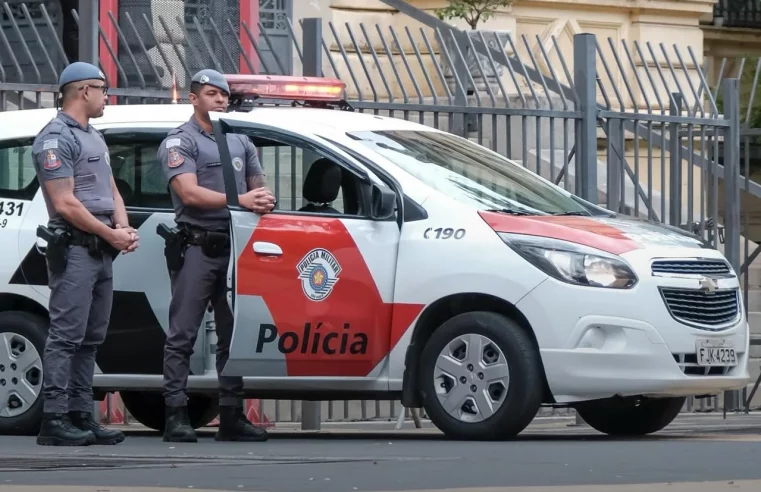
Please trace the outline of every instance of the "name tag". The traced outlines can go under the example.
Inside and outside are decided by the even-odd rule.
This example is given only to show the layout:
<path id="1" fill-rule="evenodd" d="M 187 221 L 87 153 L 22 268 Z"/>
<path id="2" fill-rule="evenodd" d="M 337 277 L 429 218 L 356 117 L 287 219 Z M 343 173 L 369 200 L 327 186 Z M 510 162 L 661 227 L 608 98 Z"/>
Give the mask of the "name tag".
<path id="1" fill-rule="evenodd" d="M 88 162 L 95 162 L 100 160 L 100 156 L 93 156 L 88 158 Z"/>
<path id="2" fill-rule="evenodd" d="M 206 167 L 214 167 L 219 166 L 221 165 L 221 161 L 217 161 L 219 162 L 210 162 L 206 164 Z"/>

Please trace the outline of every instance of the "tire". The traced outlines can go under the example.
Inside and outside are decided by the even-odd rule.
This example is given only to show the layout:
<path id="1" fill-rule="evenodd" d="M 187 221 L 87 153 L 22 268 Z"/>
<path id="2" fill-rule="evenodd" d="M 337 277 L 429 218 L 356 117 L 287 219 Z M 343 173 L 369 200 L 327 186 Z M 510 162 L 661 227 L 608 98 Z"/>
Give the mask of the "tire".
<path id="1" fill-rule="evenodd" d="M 613 436 L 641 436 L 653 433 L 661 430 L 670 424 L 680 412 L 687 397 L 677 397 L 675 398 L 618 398 L 585 402 L 577 405 L 576 410 L 584 421 L 597 431 Z"/>
<path id="2" fill-rule="evenodd" d="M 43 380 L 42 358 L 48 329 L 48 320 L 44 317 L 33 313 L 17 311 L 0 312 L 0 435 L 33 435 L 38 433 L 41 424 L 43 408 L 42 384 Z M 21 356 L 27 353 L 32 350 L 32 359 L 27 361 L 25 370 L 16 364 Z M 31 402 L 31 393 L 13 391 L 14 387 L 24 390 L 33 389 L 34 398 Z M 23 398 L 28 393 L 30 398 Z"/>
<path id="3" fill-rule="evenodd" d="M 160 432 L 164 432 L 165 420 L 165 408 L 163 395 L 159 392 L 148 392 L 120 391 L 120 396 L 125 407 L 132 417 L 145 426 Z M 206 426 L 218 415 L 219 411 L 217 399 L 212 397 L 192 395 L 188 399 L 188 410 L 191 426 L 196 429 Z"/>
<path id="4" fill-rule="evenodd" d="M 469 312 L 452 317 L 434 331 L 424 347 L 420 361 L 418 387 L 422 394 L 424 408 L 434 424 L 450 438 L 465 440 L 500 440 L 514 437 L 524 430 L 537 414 L 542 401 L 543 389 L 540 356 L 527 332 L 514 321 L 505 316 L 490 312 Z M 505 382 L 488 384 L 484 383 L 489 378 L 480 379 L 476 365 L 469 371 L 467 359 L 461 357 L 469 354 L 461 352 L 465 344 L 460 337 L 467 339 L 474 336 L 479 337 L 484 345 L 480 357 L 474 356 L 483 363 L 485 358 L 498 356 L 496 364 L 506 364 L 509 378 L 505 389 Z M 472 419 L 473 405 L 469 406 L 472 414 L 453 416 L 442 404 L 437 393 L 439 389 L 455 399 L 454 412 L 462 411 L 468 400 L 476 396 L 481 397 L 482 407 L 488 408 L 487 398 L 501 403 L 492 414 L 487 416 L 478 411 L 477 422 Z M 462 359 L 462 366 L 451 365 L 448 375 L 459 371 L 456 379 L 446 375 L 435 381 L 436 369 L 440 353 L 448 347 L 452 360 Z M 496 346 L 497 352 L 488 349 L 490 344 Z M 470 391 L 475 383 L 476 393 Z M 488 389 L 498 390 L 489 394 Z M 463 402 L 458 409 L 456 402 Z M 461 382 L 464 376 L 466 383 Z"/>

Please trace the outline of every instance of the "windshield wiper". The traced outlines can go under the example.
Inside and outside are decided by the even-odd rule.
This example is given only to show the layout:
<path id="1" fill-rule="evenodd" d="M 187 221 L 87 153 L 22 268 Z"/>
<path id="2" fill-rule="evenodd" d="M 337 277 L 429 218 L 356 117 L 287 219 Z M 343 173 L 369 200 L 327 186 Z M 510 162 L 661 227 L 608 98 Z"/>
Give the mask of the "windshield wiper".
<path id="1" fill-rule="evenodd" d="M 557 216 L 591 216 L 593 215 L 588 212 L 584 211 L 568 211 L 564 212 L 554 213 L 550 215 Z"/>
<path id="2" fill-rule="evenodd" d="M 521 216 L 538 215 L 524 210 L 507 208 L 495 208 L 493 209 L 486 209 L 486 211 L 493 212 L 497 212 Z"/>

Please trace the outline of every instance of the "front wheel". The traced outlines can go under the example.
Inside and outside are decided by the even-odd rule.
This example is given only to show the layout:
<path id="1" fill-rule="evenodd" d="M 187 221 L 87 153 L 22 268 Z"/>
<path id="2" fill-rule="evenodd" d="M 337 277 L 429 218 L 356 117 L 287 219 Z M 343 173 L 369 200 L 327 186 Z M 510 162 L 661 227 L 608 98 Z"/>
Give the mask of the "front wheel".
<path id="1" fill-rule="evenodd" d="M 41 316 L 26 312 L 8 311 L 0 313 L 0 435 L 32 435 L 38 432 L 42 417 L 43 403 L 42 393 L 43 375 L 42 355 L 47 335 L 48 321 Z"/>
<path id="2" fill-rule="evenodd" d="M 425 345 L 420 359 L 419 382 L 425 409 L 434 424 L 449 437 L 457 439 L 478 440 L 496 440 L 515 437 L 532 421 L 539 409 L 542 397 L 542 382 L 540 356 L 526 330 L 505 315 L 489 312 L 470 312 L 455 316 L 442 324 L 432 335 Z"/>
<path id="3" fill-rule="evenodd" d="M 121 391 L 120 396 L 125 407 L 132 417 L 144 426 L 160 432 L 164 432 L 165 422 L 165 408 L 163 395 L 159 392 L 145 392 Z M 196 429 L 206 426 L 218 415 L 219 410 L 216 398 L 204 396 L 190 395 L 187 403 L 191 426 Z"/>
<path id="4" fill-rule="evenodd" d="M 679 414 L 687 397 L 676 397 L 674 398 L 618 398 L 585 402 L 578 404 L 576 410 L 584 421 L 597 431 L 614 436 L 640 436 L 650 434 L 661 430 L 670 424 Z"/>

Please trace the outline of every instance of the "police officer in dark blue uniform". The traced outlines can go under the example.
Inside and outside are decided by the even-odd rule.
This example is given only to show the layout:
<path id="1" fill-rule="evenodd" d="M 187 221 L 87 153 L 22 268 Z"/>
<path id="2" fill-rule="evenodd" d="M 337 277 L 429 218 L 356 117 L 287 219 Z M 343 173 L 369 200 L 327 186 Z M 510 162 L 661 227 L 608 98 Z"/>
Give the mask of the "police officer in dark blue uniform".
<path id="1" fill-rule="evenodd" d="M 165 237 L 167 262 L 171 278 L 172 296 L 169 311 L 169 330 L 164 351 L 164 393 L 166 409 L 165 441 L 196 442 L 196 436 L 188 418 L 186 388 L 189 371 L 189 361 L 205 311 L 210 302 L 214 311 L 217 339 L 216 368 L 220 375 L 228 359 L 233 327 L 233 316 L 226 299 L 226 279 L 230 255 L 229 214 L 227 210 L 222 164 L 209 117 L 209 111 L 226 111 L 229 99 L 229 87 L 222 74 L 213 70 L 201 70 L 192 78 L 189 98 L 194 107 L 194 114 L 186 123 L 171 131 L 159 147 L 158 156 L 169 182 L 176 215 L 177 231 Z M 274 207 L 275 199 L 264 186 L 264 175 L 253 143 L 243 135 L 228 134 L 227 138 L 237 181 L 240 205 L 256 212 L 265 214 Z M 220 422 L 216 440 L 265 441 L 268 434 L 247 420 L 242 407 L 242 379 L 238 377 L 224 377 L 219 375 Z"/>
<path id="2" fill-rule="evenodd" d="M 108 149 L 102 135 L 89 124 L 89 120 L 104 115 L 107 89 L 103 73 L 96 66 L 83 62 L 76 62 L 64 68 L 59 79 L 62 107 L 55 118 L 44 127 L 33 143 L 33 160 L 49 215 L 48 227 L 40 226 L 37 234 L 47 241 L 46 252 L 50 290 L 49 309 L 50 325 L 43 356 L 43 422 L 36 442 L 41 445 L 117 444 L 125 438 L 121 432 L 102 428 L 93 417 L 92 384 L 97 347 L 105 340 L 112 304 L 112 260 L 120 252 L 132 252 L 138 245 L 136 231 L 129 227 L 126 209 L 112 177 Z"/>

